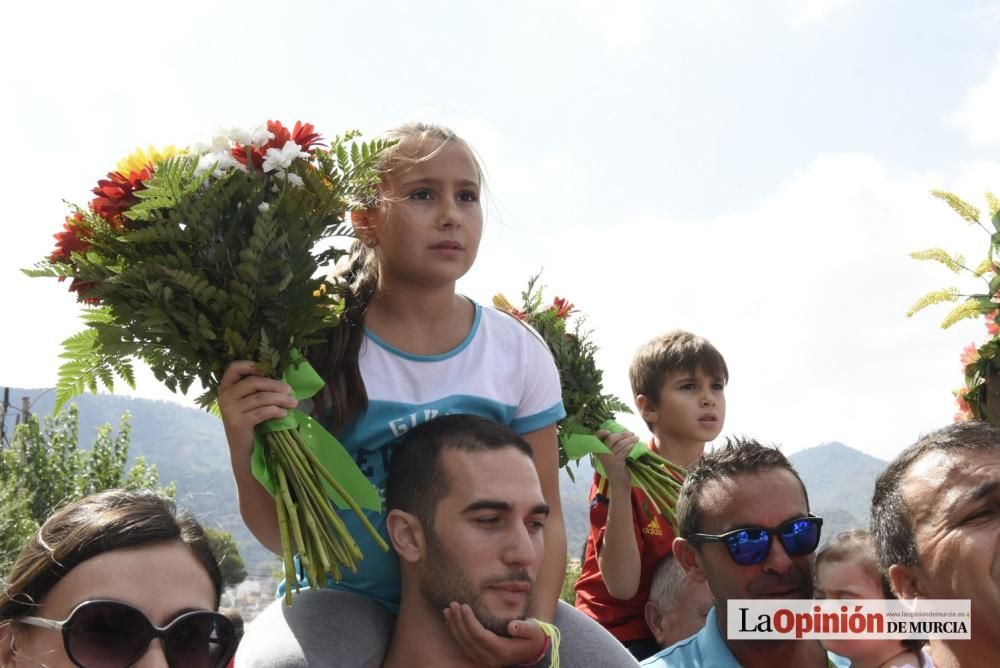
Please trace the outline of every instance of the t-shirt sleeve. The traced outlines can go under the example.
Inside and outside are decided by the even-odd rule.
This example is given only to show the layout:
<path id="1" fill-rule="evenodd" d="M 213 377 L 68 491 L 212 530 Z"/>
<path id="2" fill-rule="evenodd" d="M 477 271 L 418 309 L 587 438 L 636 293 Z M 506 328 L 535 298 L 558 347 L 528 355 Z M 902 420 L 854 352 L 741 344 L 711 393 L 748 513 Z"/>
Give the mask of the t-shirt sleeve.
<path id="1" fill-rule="evenodd" d="M 551 354 L 545 344 L 532 332 L 525 327 L 521 340 L 522 388 L 521 398 L 510 427 L 518 433 L 529 433 L 555 423 L 566 415 L 562 400 L 560 378 Z"/>

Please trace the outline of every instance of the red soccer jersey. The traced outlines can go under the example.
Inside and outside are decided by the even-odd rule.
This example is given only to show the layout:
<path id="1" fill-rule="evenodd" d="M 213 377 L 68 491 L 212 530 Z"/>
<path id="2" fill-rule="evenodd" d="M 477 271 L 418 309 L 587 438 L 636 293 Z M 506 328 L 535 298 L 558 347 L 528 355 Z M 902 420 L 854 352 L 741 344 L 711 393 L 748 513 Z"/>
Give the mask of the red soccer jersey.
<path id="1" fill-rule="evenodd" d="M 580 576 L 576 584 L 576 607 L 602 625 L 621 642 L 654 638 L 644 619 L 644 606 L 648 599 L 655 566 L 671 552 L 674 534 L 667 519 L 656 508 L 652 501 L 640 490 L 633 487 L 631 491 L 634 529 L 640 557 L 640 581 L 636 594 L 629 600 L 614 599 L 609 593 L 600 572 L 598 561 L 598 551 L 602 544 L 606 528 L 608 512 L 607 483 L 596 471 L 590 494 L 590 526 Z"/>

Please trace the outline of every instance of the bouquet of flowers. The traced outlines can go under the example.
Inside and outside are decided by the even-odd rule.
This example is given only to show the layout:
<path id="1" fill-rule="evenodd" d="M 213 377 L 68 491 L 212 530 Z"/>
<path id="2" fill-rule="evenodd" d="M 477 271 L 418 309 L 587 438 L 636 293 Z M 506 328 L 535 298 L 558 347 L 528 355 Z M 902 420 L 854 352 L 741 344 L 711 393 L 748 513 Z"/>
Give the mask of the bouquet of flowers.
<path id="1" fill-rule="evenodd" d="M 968 274 L 983 282 L 982 292 L 963 293 L 955 286 L 930 292 L 917 301 L 906 314 L 910 317 L 927 306 L 946 302 L 957 303 L 945 318 L 941 325 L 945 329 L 964 319 L 984 317 L 989 338 L 981 347 L 972 342 L 960 355 L 965 378 L 964 386 L 954 392 L 959 408 L 955 421 L 976 418 L 1000 425 L 1000 199 L 988 192 L 986 196 L 989 208 L 989 227 L 981 223 L 981 210 L 951 193 L 935 190 L 931 194 L 943 200 L 969 224 L 978 226 L 988 235 L 989 243 L 986 257 L 973 269 L 961 255 L 951 254 L 939 247 L 911 253 L 913 259 L 937 261 L 956 274 Z"/>
<path id="2" fill-rule="evenodd" d="M 192 149 L 140 150 L 125 160 L 93 189 L 94 198 L 87 207 L 72 207 L 51 255 L 26 274 L 70 279 L 69 288 L 85 305 L 86 329 L 65 341 L 56 392 L 57 408 L 86 388 L 96 393 L 98 382 L 112 391 L 116 375 L 134 388 L 133 360 L 142 360 L 170 390 L 185 392 L 197 380 L 206 390 L 196 401 L 204 408 L 214 407 L 222 372 L 233 360 L 248 359 L 273 378 L 284 378 L 299 400 L 313 396 L 324 384 L 298 351 L 324 339 L 328 329 L 337 326 L 342 307 L 342 288 L 317 275 L 344 252 L 321 242 L 334 235 L 352 234 L 344 212 L 371 195 L 377 176 L 373 166 L 386 141 L 359 142 L 355 131 L 333 138 L 328 149 L 311 124 L 296 123 L 292 129 L 271 121 L 252 131 L 233 130 Z M 312 585 L 327 571 L 339 579 L 341 567 L 355 569 L 361 553 L 329 502 L 355 511 L 384 549 L 388 549 L 358 507 L 380 509 L 380 497 L 340 444 L 316 422 L 300 411 L 290 411 L 287 417 L 258 426 L 253 465 L 254 475 L 275 495 L 287 576 L 293 586 L 292 549 L 298 550 Z"/>
<path id="3" fill-rule="evenodd" d="M 556 297 L 550 305 L 546 305 L 538 282 L 539 274 L 529 280 L 527 288 L 522 294 L 522 303 L 519 309 L 500 293 L 493 298 L 494 306 L 531 326 L 550 349 L 560 374 L 563 402 L 567 416 L 557 424 L 560 464 L 572 476 L 567 464 L 584 456 L 611 452 L 594 434 L 601 429 L 616 433 L 626 430 L 614 420 L 616 412 L 632 412 L 627 405 L 614 395 L 603 393 L 603 373 L 596 365 L 595 355 L 597 348 L 583 329 L 583 318 L 577 317 L 571 330 L 567 328 L 569 318 L 577 312 L 570 301 Z M 639 488 L 650 498 L 676 531 L 675 507 L 685 470 L 655 453 L 644 443 L 637 443 L 630 452 L 626 463 L 633 486 Z M 596 470 L 603 474 L 603 468 L 595 456 L 593 464 Z"/>

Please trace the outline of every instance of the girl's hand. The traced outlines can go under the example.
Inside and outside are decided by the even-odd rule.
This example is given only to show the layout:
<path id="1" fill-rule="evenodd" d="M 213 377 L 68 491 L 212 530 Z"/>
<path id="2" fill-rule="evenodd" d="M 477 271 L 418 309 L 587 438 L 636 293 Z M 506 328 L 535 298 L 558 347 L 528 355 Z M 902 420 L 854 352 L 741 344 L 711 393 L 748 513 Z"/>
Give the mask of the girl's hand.
<path id="1" fill-rule="evenodd" d="M 256 425 L 266 420 L 285 416 L 288 409 L 295 408 L 298 402 L 290 393 L 292 389 L 282 381 L 265 377 L 251 361 L 236 361 L 229 365 L 221 378 L 218 390 L 218 403 L 233 459 L 249 462 L 254 440 L 253 430 Z"/>
<path id="2" fill-rule="evenodd" d="M 612 452 L 608 454 L 599 454 L 598 457 L 603 467 L 611 489 L 627 490 L 630 486 L 630 476 L 626 466 L 627 457 L 631 449 L 639 440 L 635 433 L 629 432 L 611 433 L 605 430 L 600 430 L 595 433 Z"/>
<path id="3" fill-rule="evenodd" d="M 515 665 L 533 661 L 538 658 L 546 644 L 546 635 L 538 624 L 531 620 L 512 620 L 506 628 L 511 637 L 502 637 L 483 627 L 469 605 L 452 602 L 443 612 L 451 635 L 466 655 L 483 666 L 502 666 Z"/>

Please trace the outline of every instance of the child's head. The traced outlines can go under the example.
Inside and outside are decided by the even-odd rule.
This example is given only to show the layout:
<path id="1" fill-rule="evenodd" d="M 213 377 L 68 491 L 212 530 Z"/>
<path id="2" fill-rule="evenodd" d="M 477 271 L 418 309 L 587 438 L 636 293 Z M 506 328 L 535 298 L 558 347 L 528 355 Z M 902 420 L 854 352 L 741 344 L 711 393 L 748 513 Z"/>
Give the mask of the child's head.
<path id="1" fill-rule="evenodd" d="M 375 289 L 386 284 L 452 284 L 471 267 L 477 253 L 482 229 L 483 213 L 480 201 L 482 171 L 471 148 L 449 129 L 434 125 L 408 124 L 385 133 L 381 138 L 396 142 L 380 154 L 377 169 L 381 176 L 376 197 L 368 209 L 352 212 L 352 223 L 359 238 L 352 253 L 352 283 L 363 282 L 368 289 L 357 293 L 366 304 Z"/>
<path id="2" fill-rule="evenodd" d="M 843 599 L 888 599 L 895 598 L 888 580 L 880 571 L 878 557 L 868 532 L 861 529 L 853 529 L 841 533 L 831 540 L 818 552 L 815 565 L 815 579 L 814 594 L 816 598 Z M 908 641 L 867 639 L 863 640 L 826 640 L 820 641 L 827 650 L 851 659 L 853 663 L 879 665 L 881 656 L 883 661 L 906 649 L 918 652 L 922 641 Z"/>
<path id="3" fill-rule="evenodd" d="M 683 330 L 675 330 L 646 342 L 636 353 L 630 366 L 629 373 L 635 403 L 650 430 L 662 441 L 699 442 L 703 444 L 716 438 L 722 430 L 725 417 L 725 400 L 724 389 L 729 377 L 727 365 L 719 351 L 706 339 Z"/>
<path id="4" fill-rule="evenodd" d="M 347 288 L 342 326 L 332 329 L 327 344 L 310 350 L 310 360 L 327 379 L 332 391 L 318 397 L 315 412 L 324 416 L 332 402 L 332 430 L 336 432 L 367 408 L 367 397 L 358 365 L 365 313 L 377 292 L 396 286 L 454 290 L 455 282 L 471 268 L 477 254 L 484 220 L 479 197 L 483 186 L 482 170 L 470 146 L 450 130 L 437 125 L 407 124 L 386 132 L 381 138 L 396 142 L 380 154 L 377 169 L 381 177 L 376 194 L 368 208 L 352 212 L 352 222 L 357 238 L 346 261 L 337 268 L 334 276 Z"/>

